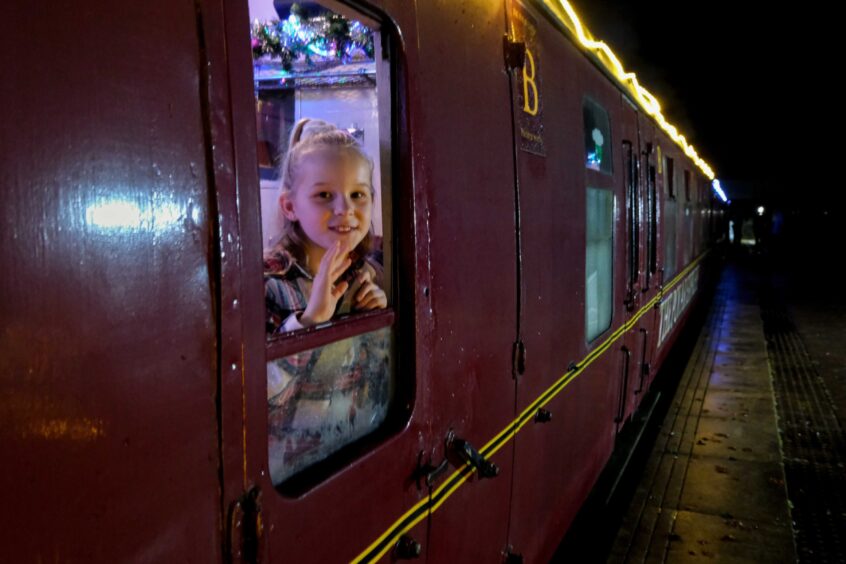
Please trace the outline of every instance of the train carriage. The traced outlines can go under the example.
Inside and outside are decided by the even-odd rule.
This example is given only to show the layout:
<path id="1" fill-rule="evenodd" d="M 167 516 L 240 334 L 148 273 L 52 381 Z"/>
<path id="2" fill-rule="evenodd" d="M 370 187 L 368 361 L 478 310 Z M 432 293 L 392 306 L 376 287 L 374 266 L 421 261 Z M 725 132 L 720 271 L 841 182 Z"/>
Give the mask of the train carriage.
<path id="1" fill-rule="evenodd" d="M 547 561 L 586 498 L 680 331 L 711 265 L 709 251 L 723 233 L 721 205 L 711 187 L 713 173 L 661 115 L 655 102 L 586 31 L 567 2 L 327 2 L 295 4 L 274 0 L 117 3 L 93 0 L 83 5 L 58 2 L 40 10 L 15 0 L 2 24 L 2 182 L 4 191 L 0 430 L 8 508 L 2 521 L 4 561 L 370 561 L 418 558 L 432 561 Z M 323 118 L 355 136 L 373 160 L 374 211 L 372 231 L 389 306 L 296 331 L 268 334 L 262 257 L 279 232 L 279 160 L 290 125 L 302 117 Z"/>

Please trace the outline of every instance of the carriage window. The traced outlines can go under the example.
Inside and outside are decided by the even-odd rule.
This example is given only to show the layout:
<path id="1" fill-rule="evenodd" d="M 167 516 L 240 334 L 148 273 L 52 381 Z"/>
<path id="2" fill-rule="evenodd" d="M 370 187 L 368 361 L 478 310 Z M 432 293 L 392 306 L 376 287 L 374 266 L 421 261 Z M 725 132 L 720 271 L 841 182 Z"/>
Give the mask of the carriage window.
<path id="1" fill-rule="evenodd" d="M 686 170 L 684 172 L 684 179 L 685 197 L 687 201 L 691 201 L 691 190 L 690 175 L 690 171 Z"/>
<path id="2" fill-rule="evenodd" d="M 270 361 L 268 368 L 269 468 L 273 483 L 278 484 L 302 470 L 324 459 L 346 445 L 368 434 L 386 418 L 389 402 L 393 394 L 390 362 L 391 332 L 389 327 Z"/>
<path id="3" fill-rule="evenodd" d="M 648 272 L 654 275 L 657 271 L 657 207 L 656 180 L 656 169 L 652 159 L 652 145 L 648 143 L 646 160 L 647 166 L 647 205 L 648 227 L 648 243 L 647 247 L 648 263 Z"/>
<path id="4" fill-rule="evenodd" d="M 586 157 L 586 168 L 594 170 L 609 174 L 612 174 L 612 166 L 611 135 L 609 117 L 605 109 L 598 104 L 589 99 L 585 99 L 583 110 L 584 120 L 584 133 Z"/>
<path id="5" fill-rule="evenodd" d="M 674 181 L 674 176 L 673 159 L 669 158 L 665 158 L 664 167 L 664 178 L 665 194 L 663 214 L 663 222 L 664 228 L 663 232 L 664 250 L 664 280 L 669 281 L 676 272 L 676 202 L 673 189 Z"/>
<path id="6" fill-rule="evenodd" d="M 390 89 L 389 63 L 382 55 L 379 23 L 332 3 L 341 14 L 312 2 L 300 4 L 283 0 L 249 0 L 256 108 L 257 151 L 260 182 L 266 304 L 268 429 L 269 466 L 274 485 L 306 471 L 383 426 L 392 402 L 395 380 L 392 366 L 393 318 L 391 306 Z"/>
<path id="7" fill-rule="evenodd" d="M 589 343 L 610 327 L 612 318 L 613 262 L 613 209 L 614 199 L 612 190 L 587 188 L 585 295 L 585 325 L 586 339 Z"/>
<path id="8" fill-rule="evenodd" d="M 664 170 L 665 178 L 665 183 L 668 198 L 675 199 L 676 195 L 675 188 L 674 163 L 673 159 L 665 156 Z"/>

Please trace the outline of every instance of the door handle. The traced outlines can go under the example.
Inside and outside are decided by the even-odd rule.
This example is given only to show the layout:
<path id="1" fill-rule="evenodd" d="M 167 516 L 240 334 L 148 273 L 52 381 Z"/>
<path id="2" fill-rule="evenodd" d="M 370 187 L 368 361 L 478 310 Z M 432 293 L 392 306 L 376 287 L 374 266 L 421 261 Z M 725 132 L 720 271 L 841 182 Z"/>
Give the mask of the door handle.
<path id="1" fill-rule="evenodd" d="M 640 328 L 640 332 L 643 333 L 642 360 L 639 381 L 639 387 L 633 393 L 638 394 L 642 392 L 644 385 L 645 376 L 649 373 L 649 367 L 646 362 L 646 358 L 648 345 L 648 338 L 649 334 L 648 329 Z"/>
<path id="2" fill-rule="evenodd" d="M 424 453 L 421 451 L 418 455 L 417 467 L 414 476 L 419 490 L 422 486 L 421 481 L 430 489 L 434 484 L 448 469 L 451 461 L 456 468 L 465 463 L 475 468 L 481 478 L 493 478 L 499 474 L 499 467 L 488 460 L 480 453 L 466 440 L 456 437 L 452 429 L 447 435 L 445 440 L 446 454 L 444 458 L 439 464 L 435 465 L 431 462 L 423 462 Z"/>
<path id="3" fill-rule="evenodd" d="M 452 449 L 459 457 L 462 461 L 475 468 L 481 478 L 495 478 L 499 473 L 499 468 L 493 463 L 488 460 L 481 454 L 467 441 L 457 437 L 453 437 L 451 443 Z"/>
<path id="4" fill-rule="evenodd" d="M 631 352 L 627 347 L 623 346 L 621 349 L 624 355 L 624 370 L 621 383 L 620 396 L 617 415 L 614 420 L 616 424 L 623 421 L 625 412 L 627 386 L 630 364 Z"/>

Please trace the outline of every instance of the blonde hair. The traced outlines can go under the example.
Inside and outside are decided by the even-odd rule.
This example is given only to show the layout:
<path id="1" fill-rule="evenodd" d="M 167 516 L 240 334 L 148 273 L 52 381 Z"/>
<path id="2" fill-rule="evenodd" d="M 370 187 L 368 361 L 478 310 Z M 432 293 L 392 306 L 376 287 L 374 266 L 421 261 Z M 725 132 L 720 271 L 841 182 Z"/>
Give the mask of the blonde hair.
<path id="1" fill-rule="evenodd" d="M 372 177 L 374 165 L 371 159 L 358 142 L 350 133 L 320 119 L 303 118 L 296 123 L 291 132 L 287 151 L 280 165 L 280 200 L 283 195 L 293 192 L 297 171 L 304 158 L 308 155 L 321 151 L 347 152 L 363 160 L 369 168 L 371 196 L 374 196 Z M 283 213 L 280 241 L 274 249 L 287 251 L 293 259 L 303 265 L 305 258 L 304 248 L 307 238 L 298 221 L 288 219 Z M 371 224 L 365 237 L 352 252 L 359 258 L 364 258 L 371 250 L 373 237 Z"/>

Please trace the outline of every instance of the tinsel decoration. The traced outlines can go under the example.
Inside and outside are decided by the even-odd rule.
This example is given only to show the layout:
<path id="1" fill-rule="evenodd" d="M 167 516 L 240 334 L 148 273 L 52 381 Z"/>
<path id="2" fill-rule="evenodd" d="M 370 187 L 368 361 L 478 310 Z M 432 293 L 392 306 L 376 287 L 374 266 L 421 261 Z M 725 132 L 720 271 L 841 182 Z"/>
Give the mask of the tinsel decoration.
<path id="1" fill-rule="evenodd" d="M 281 21 L 275 20 L 262 22 L 254 21 L 251 27 L 253 59 L 258 59 L 265 56 L 280 60 L 284 69 L 290 72 L 295 62 L 302 61 L 310 67 L 317 60 L 323 61 L 333 59 L 343 62 L 348 62 L 365 57 L 372 60 L 374 53 L 373 32 L 361 23 L 331 12 L 310 16 L 303 11 L 298 4 L 293 4 L 289 18 Z"/>

